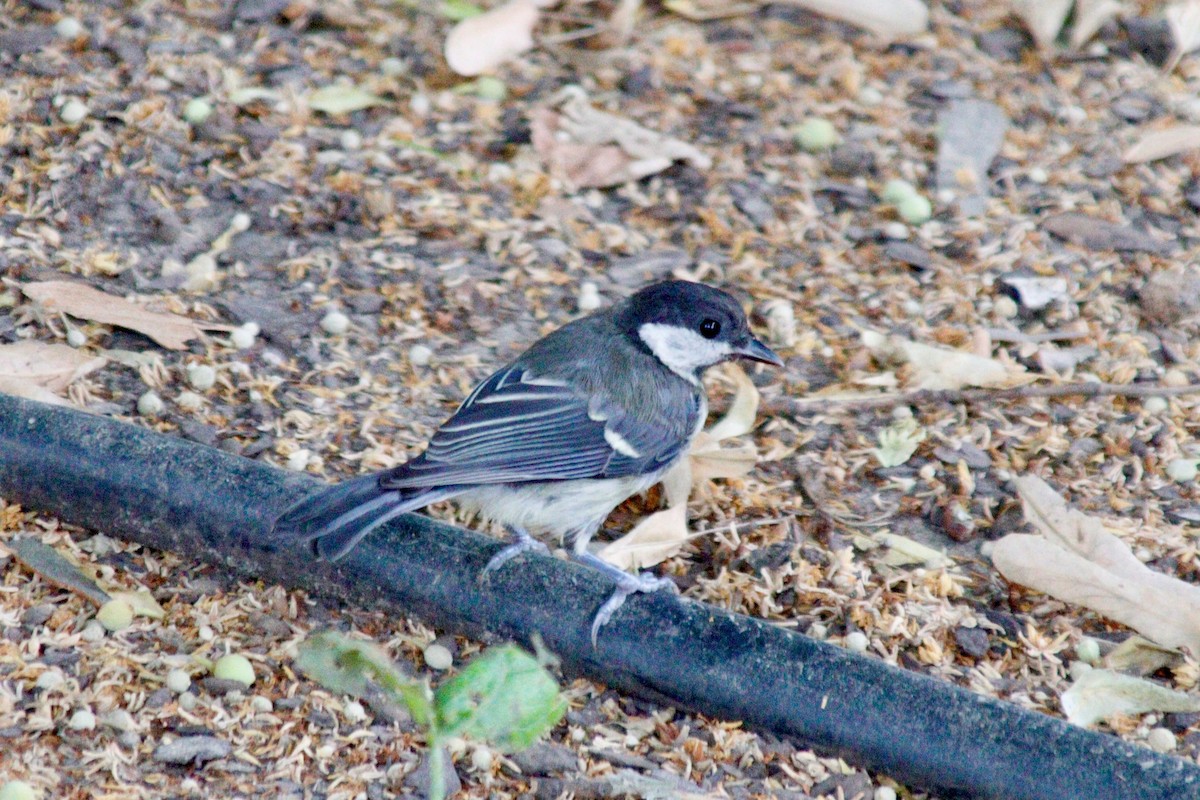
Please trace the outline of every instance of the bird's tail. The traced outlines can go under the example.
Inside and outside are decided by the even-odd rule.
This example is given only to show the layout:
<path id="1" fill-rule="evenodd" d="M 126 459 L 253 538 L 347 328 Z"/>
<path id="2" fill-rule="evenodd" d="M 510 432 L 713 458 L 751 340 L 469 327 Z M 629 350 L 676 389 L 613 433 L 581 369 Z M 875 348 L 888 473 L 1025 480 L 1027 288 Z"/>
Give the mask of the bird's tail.
<path id="1" fill-rule="evenodd" d="M 314 492 L 283 512 L 276 521 L 273 532 L 276 537 L 302 542 L 314 542 L 317 555 L 326 560 L 335 561 L 343 557 L 366 535 L 392 518 L 453 496 L 457 491 L 446 489 L 398 490 L 381 488 L 378 475 L 365 475 Z"/>

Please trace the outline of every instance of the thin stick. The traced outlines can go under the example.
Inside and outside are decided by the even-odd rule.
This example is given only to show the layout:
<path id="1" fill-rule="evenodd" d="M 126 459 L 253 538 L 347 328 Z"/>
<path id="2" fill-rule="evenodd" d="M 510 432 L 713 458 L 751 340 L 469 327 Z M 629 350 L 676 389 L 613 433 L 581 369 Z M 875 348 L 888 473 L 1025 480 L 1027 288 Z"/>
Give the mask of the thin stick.
<path id="1" fill-rule="evenodd" d="M 802 398 L 777 398 L 767 403 L 776 410 L 798 413 L 810 413 L 829 409 L 852 410 L 864 410 L 909 405 L 928 405 L 942 403 L 962 403 L 1079 396 L 1089 398 L 1108 396 L 1137 397 L 1167 397 L 1200 394 L 1200 384 L 1173 386 L 1139 384 L 1125 385 L 1102 383 L 1079 383 L 1060 385 L 1033 385 L 1004 389 L 921 390 L 885 395 L 865 395 L 821 396 Z"/>

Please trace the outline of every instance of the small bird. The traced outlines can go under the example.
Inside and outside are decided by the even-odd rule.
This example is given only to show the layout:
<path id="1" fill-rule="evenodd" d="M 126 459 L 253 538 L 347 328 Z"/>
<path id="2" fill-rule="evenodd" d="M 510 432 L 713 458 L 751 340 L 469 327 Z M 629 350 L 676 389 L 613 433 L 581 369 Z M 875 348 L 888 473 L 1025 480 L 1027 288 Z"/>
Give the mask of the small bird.
<path id="1" fill-rule="evenodd" d="M 657 483 L 686 454 L 707 416 L 707 403 L 700 379 L 706 368 L 735 357 L 783 366 L 779 357 L 751 334 L 743 309 L 730 294 L 697 282 L 669 281 L 648 286 L 623 301 L 558 328 L 478 385 L 433 436 L 424 452 L 400 466 L 340 483 L 311 495 L 284 512 L 274 525 L 277 536 L 314 543 L 317 555 L 331 561 L 343 557 L 366 535 L 392 517 L 452 498 L 462 507 L 507 528 L 514 540 L 488 562 L 485 576 L 524 551 L 548 549 L 529 532 L 571 541 L 575 557 L 613 577 L 617 592 L 599 609 L 592 626 L 592 639 L 630 593 L 676 588 L 672 582 L 647 573 L 632 575 L 587 551 L 588 542 L 616 506 Z"/>

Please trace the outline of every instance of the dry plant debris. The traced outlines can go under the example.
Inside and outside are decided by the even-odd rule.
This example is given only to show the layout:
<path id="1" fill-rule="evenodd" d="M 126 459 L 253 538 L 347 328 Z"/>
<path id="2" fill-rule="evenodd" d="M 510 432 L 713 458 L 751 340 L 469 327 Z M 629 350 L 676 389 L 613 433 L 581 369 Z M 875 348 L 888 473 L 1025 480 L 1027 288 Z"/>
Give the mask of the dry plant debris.
<path id="1" fill-rule="evenodd" d="M 763 399 L 755 428 L 742 439 L 759 453 L 756 468 L 669 508 L 691 532 L 660 565 L 690 597 L 774 621 L 981 693 L 1055 715 L 1087 660 L 1194 697 L 1200 675 L 1195 652 L 1155 655 L 1115 618 L 1002 579 L 983 551 L 1026 525 L 1013 479 L 1038 475 L 1088 518 L 1101 519 L 1148 571 L 1192 586 L 1198 581 L 1200 340 L 1197 336 L 1198 157 L 1183 139 L 1143 138 L 1200 124 L 1200 61 L 1191 50 L 1184 4 L 1039 3 L 1062 14 L 1037 46 L 1009 3 L 854 4 L 866 10 L 909 8 L 911 31 L 895 42 L 789 3 L 728 3 L 737 13 L 684 18 L 656 4 L 570 2 L 540 11 L 533 47 L 491 68 L 492 83 L 465 87 L 441 55 L 455 21 L 430 5 L 373 2 L 116 5 L 50 0 L 11 6 L 0 22 L 0 272 L 0 361 L 25 350 L 19 379 L 89 410 L 333 480 L 396 463 L 414 454 L 475 382 L 552 327 L 659 277 L 693 277 L 740 290 L 789 366 L 749 375 Z M 0 554 L 0 751 L 43 796 L 381 796 L 410 792 L 420 775 L 421 742 L 383 709 L 327 691 L 294 674 L 292 649 L 313 629 L 331 624 L 379 641 L 394 659 L 418 665 L 434 642 L 463 664 L 480 645 L 362 609 L 326 608 L 300 593 L 231 580 L 212 569 L 62 526 L 52 517 L 0 505 L 0 541 L 35 535 L 110 592 L 149 592 L 164 612 L 109 633 L 87 601 Z M 451 753 L 468 798 L 663 791 L 736 798 L 865 796 L 891 781 L 727 724 L 652 706 L 580 681 L 568 687 L 570 711 L 545 748 L 517 759 L 464 745 Z M 55 281 L 86 285 L 113 298 L 142 297 L 204 331 L 175 350 L 119 323 L 48 312 L 15 285 Z M 968 218 L 938 188 L 939 127 L 965 100 L 991 104 L 1008 124 L 994 157 L 958 176 L 983 193 L 983 212 Z M 1196 759 L 1200 746 L 1196 714 L 1161 710 L 1106 716 L 1105 731 Z M 544 160 L 546 111 L 558 115 L 551 140 L 611 154 L 601 190 L 556 173 Z M 257 678 L 249 688 L 217 681 L 203 665 L 230 653 L 247 657 Z M 927 220 L 910 224 L 883 195 L 898 180 L 929 204 Z M 626 532 L 660 508 L 655 497 L 629 502 L 609 523 Z M 839 144 L 805 150 L 797 130 L 812 118 L 827 122 Z M 638 130 L 685 146 L 665 151 L 596 136 Z M 574 132 L 559 92 L 574 84 L 587 96 Z M 737 392 L 719 379 L 710 386 L 715 419 Z M 69 349 L 70 360 L 37 380 L 29 374 Z M 878 364 L 876 351 L 907 353 L 907 364 Z M 884 349 L 866 346 L 862 331 L 879 332 Z M 989 376 L 1012 389 L 971 389 Z M 950 394 L 917 390 L 936 377 Z M 430 513 L 465 523 L 452 507 Z"/>

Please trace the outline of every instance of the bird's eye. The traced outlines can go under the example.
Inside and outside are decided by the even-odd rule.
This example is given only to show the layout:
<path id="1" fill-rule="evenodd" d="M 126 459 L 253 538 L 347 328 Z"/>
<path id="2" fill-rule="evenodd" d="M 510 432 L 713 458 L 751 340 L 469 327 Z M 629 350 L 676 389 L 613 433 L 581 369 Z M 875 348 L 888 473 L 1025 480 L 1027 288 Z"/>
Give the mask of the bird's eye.
<path id="1" fill-rule="evenodd" d="M 712 319 L 705 319 L 700 325 L 699 330 L 702 336 L 707 339 L 713 339 L 720 333 L 721 325 L 719 321 Z"/>

